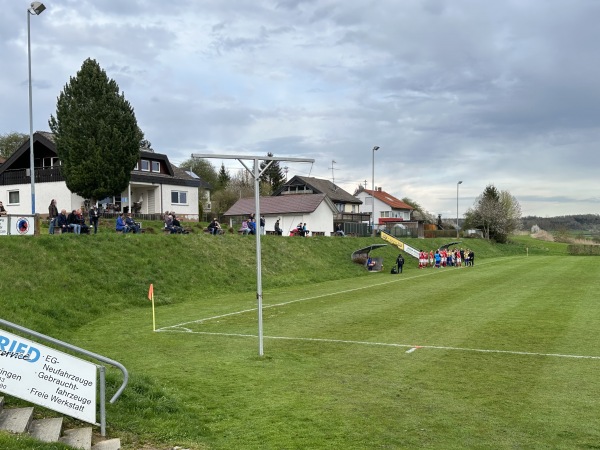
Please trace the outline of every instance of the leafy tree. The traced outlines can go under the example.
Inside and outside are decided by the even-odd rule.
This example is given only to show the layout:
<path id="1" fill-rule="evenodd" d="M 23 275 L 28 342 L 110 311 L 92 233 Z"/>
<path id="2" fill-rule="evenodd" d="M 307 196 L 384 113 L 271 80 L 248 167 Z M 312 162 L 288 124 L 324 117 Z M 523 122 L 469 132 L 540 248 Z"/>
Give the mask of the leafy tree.
<path id="1" fill-rule="evenodd" d="M 519 229 L 521 217 L 521 208 L 519 202 L 507 191 L 499 191 L 494 185 L 488 185 L 480 196 L 478 196 L 473 207 L 468 210 L 465 215 L 465 228 L 471 227 L 483 230 L 485 238 L 495 240 L 498 242 L 506 242 L 510 234 Z"/>
<path id="2" fill-rule="evenodd" d="M 261 176 L 261 181 L 269 185 L 270 187 L 270 193 L 275 191 L 281 187 L 285 182 L 285 175 L 283 171 L 280 166 L 279 161 L 272 161 L 270 166 L 265 170 Z M 264 170 L 268 163 L 268 161 L 262 161 L 260 164 L 260 171 Z M 267 157 L 273 157 L 273 153 L 268 152 Z"/>
<path id="3" fill-rule="evenodd" d="M 214 167 L 208 160 L 204 159 L 198 159 L 190 158 L 182 163 L 179 167 L 186 170 L 190 171 L 194 173 L 198 176 L 204 181 L 210 184 L 213 189 L 216 189 L 218 184 L 218 175 Z"/>
<path id="4" fill-rule="evenodd" d="M 96 199 L 118 194 L 126 189 L 130 180 L 130 173 L 139 158 L 140 144 L 144 136 L 137 124 L 133 108 L 120 92 L 117 83 L 108 77 L 106 73 L 95 60 L 87 58 L 75 77 L 71 77 L 58 97 L 56 115 L 50 118 L 49 125 L 54 135 L 58 155 L 61 160 L 61 172 L 69 189 L 85 198 Z"/>
<path id="5" fill-rule="evenodd" d="M 427 223 L 437 223 L 437 218 L 426 210 L 416 201 L 407 197 L 405 197 L 400 200 L 413 208 L 412 216 L 417 219 L 422 220 Z"/>
<path id="6" fill-rule="evenodd" d="M 29 138 L 29 134 L 15 132 L 0 134 L 0 157 L 8 158 L 14 153 L 25 140 Z"/>

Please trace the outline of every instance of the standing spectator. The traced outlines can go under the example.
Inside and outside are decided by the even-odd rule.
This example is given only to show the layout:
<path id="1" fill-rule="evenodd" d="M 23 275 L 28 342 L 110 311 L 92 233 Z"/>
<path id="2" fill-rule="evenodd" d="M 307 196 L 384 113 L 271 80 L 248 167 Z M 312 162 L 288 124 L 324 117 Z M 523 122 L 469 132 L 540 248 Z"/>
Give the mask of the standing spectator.
<path id="1" fill-rule="evenodd" d="M 56 202 L 53 198 L 51 201 L 48 209 L 49 213 L 49 234 L 53 235 L 56 222 L 58 216 L 58 212 L 56 204 Z"/>
<path id="2" fill-rule="evenodd" d="M 283 230 L 280 227 L 280 219 L 278 218 L 275 223 L 274 230 L 275 228 L 275 233 L 280 236 L 283 234 Z"/>
<path id="3" fill-rule="evenodd" d="M 475 255 L 472 249 L 471 251 L 470 249 L 469 254 L 469 260 L 470 266 L 474 266 L 474 259 Z"/>
<path id="4" fill-rule="evenodd" d="M 61 233 L 67 233 L 69 229 L 68 223 L 68 219 L 64 208 L 58 216 L 57 215 L 56 223 L 56 227 L 60 228 Z"/>
<path id="5" fill-rule="evenodd" d="M 0 200 L 0 216 L 6 216 L 7 214 L 7 212 L 3 205 L 3 204 Z"/>
<path id="6" fill-rule="evenodd" d="M 265 220 L 264 216 L 261 215 L 260 218 L 260 231 L 261 235 L 265 235 Z"/>
<path id="7" fill-rule="evenodd" d="M 399 254 L 396 260 L 397 268 L 397 273 L 402 273 L 403 269 L 404 262 L 405 262 L 403 257 L 402 254 Z"/>
<path id="8" fill-rule="evenodd" d="M 90 226 L 92 226 L 94 230 L 94 234 L 97 234 L 99 216 L 99 212 L 97 206 L 93 205 L 89 212 Z"/>

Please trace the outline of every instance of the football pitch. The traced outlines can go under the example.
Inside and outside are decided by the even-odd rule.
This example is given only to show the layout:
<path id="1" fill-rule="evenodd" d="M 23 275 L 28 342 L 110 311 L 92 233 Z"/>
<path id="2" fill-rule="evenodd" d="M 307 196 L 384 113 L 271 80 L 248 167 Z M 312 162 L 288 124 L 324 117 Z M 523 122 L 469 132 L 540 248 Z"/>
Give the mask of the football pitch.
<path id="1" fill-rule="evenodd" d="M 139 370 L 161 367 L 160 350 L 175 347 L 188 357 L 187 363 L 171 361 L 157 377 L 175 389 L 189 376 L 199 391 L 193 395 L 199 420 L 209 429 L 215 448 L 571 448 L 600 448 L 600 377 L 600 308 L 597 295 L 600 267 L 594 258 L 560 256 L 484 259 L 469 268 L 410 269 L 396 276 L 387 273 L 265 292 L 263 301 L 264 357 L 258 357 L 256 300 L 250 295 L 226 295 L 157 308 L 157 331 L 149 339 L 158 352 L 137 362 Z M 127 337 L 148 342 L 149 338 L 133 333 Z M 206 412 L 205 404 L 210 404 L 214 411 Z"/>

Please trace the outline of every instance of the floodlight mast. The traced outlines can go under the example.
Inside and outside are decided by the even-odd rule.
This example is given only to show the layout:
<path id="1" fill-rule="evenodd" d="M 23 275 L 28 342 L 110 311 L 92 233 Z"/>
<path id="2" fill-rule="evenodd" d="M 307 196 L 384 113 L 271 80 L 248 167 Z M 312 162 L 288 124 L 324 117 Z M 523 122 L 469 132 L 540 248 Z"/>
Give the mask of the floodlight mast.
<path id="1" fill-rule="evenodd" d="M 298 162 L 307 162 L 314 163 L 314 159 L 265 156 L 231 155 L 213 154 L 191 154 L 192 159 L 237 159 L 253 177 L 255 186 L 255 220 L 260 221 L 260 177 L 270 166 L 275 161 Z M 261 234 L 260 227 L 255 227 L 256 231 L 256 254 L 257 276 L 257 296 L 259 351 L 259 357 L 264 355 L 263 335 L 262 298 L 263 300 L 262 282 Z M 243 160 L 249 160 L 253 161 L 253 169 L 248 167 Z M 259 161 L 268 161 L 265 167 L 260 171 Z"/>

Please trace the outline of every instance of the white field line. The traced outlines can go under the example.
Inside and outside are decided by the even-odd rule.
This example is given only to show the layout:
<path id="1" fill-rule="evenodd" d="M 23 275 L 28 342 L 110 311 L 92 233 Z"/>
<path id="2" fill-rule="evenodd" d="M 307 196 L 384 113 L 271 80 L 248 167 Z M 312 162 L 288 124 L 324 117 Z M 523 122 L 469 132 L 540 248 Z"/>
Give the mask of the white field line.
<path id="1" fill-rule="evenodd" d="M 326 297 L 349 293 L 371 288 L 385 285 L 432 275 L 440 273 L 450 273 L 454 270 L 461 270 L 459 269 L 472 270 L 466 267 L 458 268 L 453 268 L 441 269 L 436 269 L 430 268 L 424 269 L 425 272 L 409 277 L 403 277 L 396 274 L 397 279 L 365 286 L 308 297 L 302 298 L 280 303 L 269 305 L 263 305 L 263 310 L 276 307 L 284 306 L 298 302 L 313 300 Z M 186 325 L 199 323 L 231 316 L 257 311 L 258 307 L 248 309 L 190 321 L 183 322 L 178 324 L 160 328 L 156 330 L 157 332 L 164 331 L 168 331 L 174 329 L 181 329 L 185 331 L 192 331 L 185 327 Z M 492 262 L 488 262 L 478 265 L 485 265 Z M 505 257 L 503 260 L 509 259 Z"/>
<path id="2" fill-rule="evenodd" d="M 600 360 L 600 356 L 578 355 L 551 353 L 543 353 L 522 351 L 506 350 L 487 349 L 465 348 L 449 346 L 427 345 L 402 344 L 347 340 L 315 338 L 287 337 L 283 336 L 264 336 L 265 339 L 272 339 L 302 341 L 331 343 L 338 344 L 345 344 L 406 348 L 410 349 L 404 353 L 411 353 L 418 349 L 444 350 L 470 352 L 517 355 L 527 356 L 563 358 Z M 224 333 L 208 332 L 198 332 L 187 330 L 184 332 L 203 335 L 258 338 L 258 335 L 248 334 Z M 163 329 L 158 331 L 183 332 L 183 330 L 178 330 L 174 329 L 170 330 Z"/>

